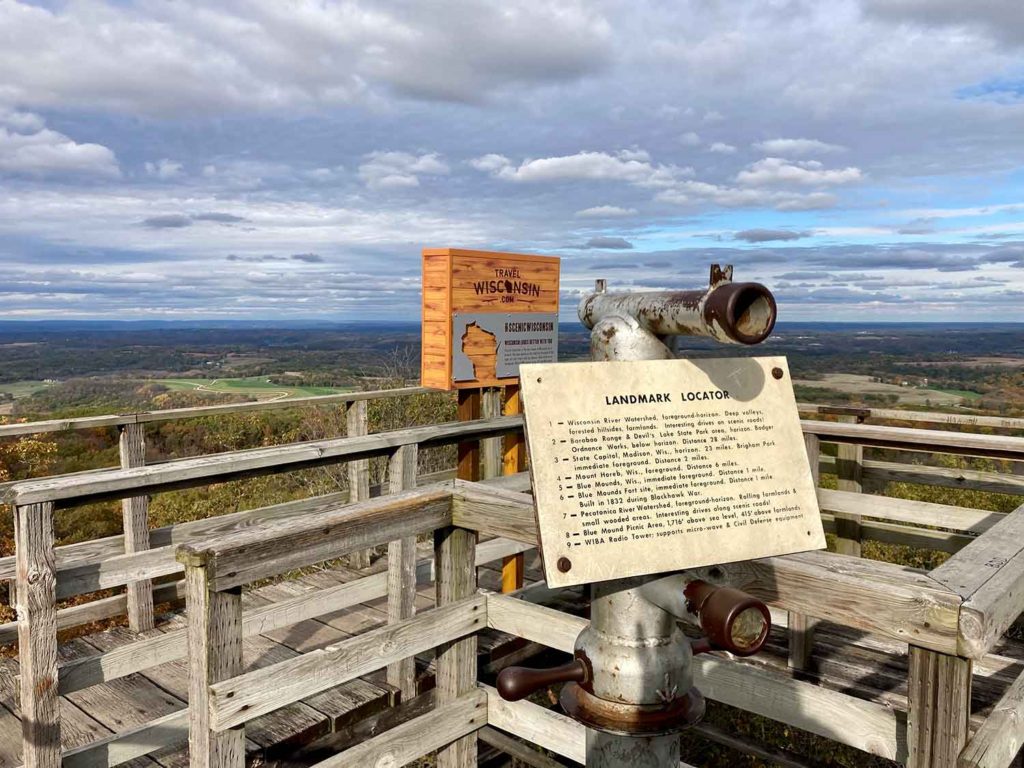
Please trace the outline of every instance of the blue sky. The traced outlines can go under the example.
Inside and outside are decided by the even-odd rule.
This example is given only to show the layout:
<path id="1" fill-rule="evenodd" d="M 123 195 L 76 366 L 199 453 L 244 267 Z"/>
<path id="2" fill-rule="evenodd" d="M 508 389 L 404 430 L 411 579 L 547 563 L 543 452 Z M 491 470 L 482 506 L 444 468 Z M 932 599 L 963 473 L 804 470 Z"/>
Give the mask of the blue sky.
<path id="1" fill-rule="evenodd" d="M 899 0 L 567 1 L 237 0 L 0 2 L 0 316 L 7 318 L 95 318 L 416 319 L 419 306 L 419 250 L 426 246 L 457 246 L 561 255 L 566 315 L 597 276 L 624 290 L 698 287 L 712 262 L 735 263 L 737 279 L 759 279 L 777 291 L 783 320 L 1024 320 L 1024 15 L 1017 0 Z"/>

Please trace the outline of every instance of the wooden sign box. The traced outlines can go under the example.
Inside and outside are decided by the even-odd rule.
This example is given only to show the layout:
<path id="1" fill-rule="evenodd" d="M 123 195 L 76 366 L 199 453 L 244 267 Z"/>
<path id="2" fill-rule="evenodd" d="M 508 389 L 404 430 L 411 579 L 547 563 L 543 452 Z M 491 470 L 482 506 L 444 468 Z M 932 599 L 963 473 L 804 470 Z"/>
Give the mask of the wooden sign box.
<path id="1" fill-rule="evenodd" d="M 461 350 L 473 358 L 475 379 L 457 380 L 453 368 L 453 320 L 457 315 L 470 316 L 483 314 L 532 315 L 549 312 L 554 318 L 557 344 L 557 316 L 559 305 L 559 258 L 553 257 L 445 248 L 423 250 L 422 259 L 423 272 L 421 382 L 423 386 L 446 390 L 508 385 L 518 382 L 518 377 L 498 377 L 496 365 L 489 360 L 494 351 L 494 336 L 484 333 L 466 333 Z"/>

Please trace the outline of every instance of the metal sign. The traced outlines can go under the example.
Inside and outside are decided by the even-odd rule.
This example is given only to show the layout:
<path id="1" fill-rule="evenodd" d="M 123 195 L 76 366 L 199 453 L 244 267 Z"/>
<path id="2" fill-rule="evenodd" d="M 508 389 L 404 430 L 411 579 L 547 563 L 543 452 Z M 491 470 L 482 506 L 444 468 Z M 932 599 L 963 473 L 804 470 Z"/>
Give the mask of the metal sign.
<path id="1" fill-rule="evenodd" d="M 546 577 L 551 586 L 558 587 L 824 548 L 825 540 L 786 359 L 782 357 L 577 363 L 523 366 L 521 380 L 536 509 Z"/>
<path id="2" fill-rule="evenodd" d="M 519 377 L 519 365 L 533 363 L 549 363 L 557 361 L 558 345 L 558 319 L 556 313 L 522 313 L 518 314 L 474 313 L 463 313 L 452 316 L 452 378 L 455 382 Z"/>

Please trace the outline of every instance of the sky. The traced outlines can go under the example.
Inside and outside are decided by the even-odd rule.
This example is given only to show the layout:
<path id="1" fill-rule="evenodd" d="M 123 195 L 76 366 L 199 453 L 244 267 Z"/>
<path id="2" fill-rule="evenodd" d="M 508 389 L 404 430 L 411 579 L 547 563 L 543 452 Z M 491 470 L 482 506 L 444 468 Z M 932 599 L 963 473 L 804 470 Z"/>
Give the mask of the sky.
<path id="1" fill-rule="evenodd" d="M 1019 0 L 494 0 L 351 0 L 140 0 L 0 1 L 0 317 L 8 319 L 109 319 L 416 320 L 420 311 L 420 249 L 446 246 L 560 255 L 565 318 L 596 278 L 607 278 L 610 291 L 696 288 L 706 283 L 710 263 L 734 264 L 736 279 L 764 281 L 778 296 L 781 321 L 1024 321 L 1024 15 Z"/>

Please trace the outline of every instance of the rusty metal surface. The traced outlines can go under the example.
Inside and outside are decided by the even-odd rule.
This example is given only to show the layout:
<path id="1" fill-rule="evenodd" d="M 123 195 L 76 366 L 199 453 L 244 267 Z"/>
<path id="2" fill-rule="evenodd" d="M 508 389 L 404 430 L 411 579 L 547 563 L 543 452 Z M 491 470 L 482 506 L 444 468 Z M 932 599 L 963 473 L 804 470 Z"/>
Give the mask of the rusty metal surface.
<path id="1" fill-rule="evenodd" d="M 760 600 L 735 588 L 713 585 L 703 581 L 697 580 L 689 583 L 685 590 L 689 612 L 698 616 L 699 622 L 712 646 L 726 650 L 737 656 L 750 656 L 759 652 L 767 641 L 771 628 L 771 616 L 768 607 Z"/>
<path id="2" fill-rule="evenodd" d="M 698 722 L 704 715 L 705 701 L 701 693 L 693 686 L 665 704 L 639 705 L 610 701 L 591 694 L 581 684 L 569 683 L 563 687 L 559 700 L 562 707 L 569 716 L 591 728 L 606 733 L 632 737 L 665 735 L 677 733 Z"/>

